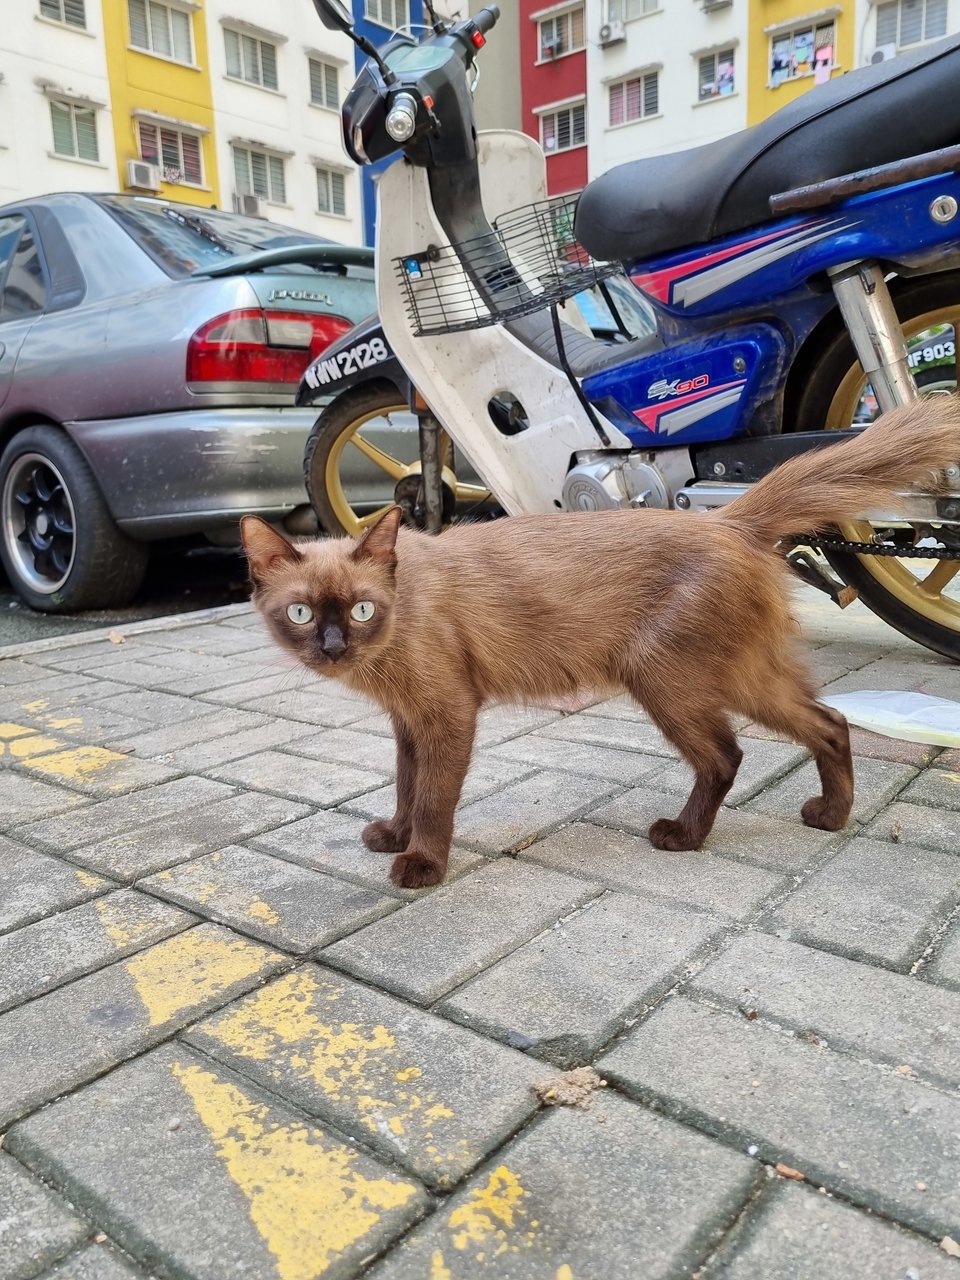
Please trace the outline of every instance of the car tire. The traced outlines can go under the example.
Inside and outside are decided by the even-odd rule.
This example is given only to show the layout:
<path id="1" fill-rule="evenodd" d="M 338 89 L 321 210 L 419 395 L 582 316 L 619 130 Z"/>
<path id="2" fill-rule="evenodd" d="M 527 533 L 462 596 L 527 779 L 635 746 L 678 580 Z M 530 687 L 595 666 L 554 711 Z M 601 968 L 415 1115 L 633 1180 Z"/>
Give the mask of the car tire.
<path id="1" fill-rule="evenodd" d="M 126 537 L 115 525 L 91 469 L 78 448 L 61 429 L 50 425 L 37 425 L 23 429 L 10 440 L 0 456 L 0 560 L 14 590 L 33 609 L 54 614 L 129 604 L 142 582 L 149 554 L 147 547 Z"/>

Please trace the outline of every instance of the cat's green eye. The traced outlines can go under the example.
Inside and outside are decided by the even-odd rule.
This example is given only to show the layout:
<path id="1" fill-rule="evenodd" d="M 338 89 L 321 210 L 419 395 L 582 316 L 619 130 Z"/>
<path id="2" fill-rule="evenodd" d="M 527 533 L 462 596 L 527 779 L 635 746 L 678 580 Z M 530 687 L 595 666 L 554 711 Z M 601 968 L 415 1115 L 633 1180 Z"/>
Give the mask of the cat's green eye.
<path id="1" fill-rule="evenodd" d="M 294 623 L 303 625 L 309 623 L 313 618 L 313 611 L 308 605 L 301 603 L 295 603 L 288 606 L 286 611 L 289 619 Z"/>
<path id="2" fill-rule="evenodd" d="M 359 601 L 351 608 L 351 617 L 358 622 L 366 622 L 372 617 L 375 611 L 375 605 L 370 601 Z"/>

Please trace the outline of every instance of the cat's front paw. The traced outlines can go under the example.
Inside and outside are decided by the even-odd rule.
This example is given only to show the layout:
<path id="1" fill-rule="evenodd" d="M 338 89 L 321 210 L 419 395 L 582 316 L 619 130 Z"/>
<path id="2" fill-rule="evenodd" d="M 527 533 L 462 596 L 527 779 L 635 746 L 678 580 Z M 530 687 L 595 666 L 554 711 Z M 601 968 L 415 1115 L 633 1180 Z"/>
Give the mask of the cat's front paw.
<path id="1" fill-rule="evenodd" d="M 395 859 L 390 869 L 390 878 L 393 883 L 404 888 L 415 889 L 439 884 L 443 879 L 446 869 L 445 860 L 442 864 L 435 859 L 419 853 L 412 852 L 403 854 Z"/>
<path id="2" fill-rule="evenodd" d="M 803 804 L 801 811 L 802 820 L 806 825 L 816 828 L 829 831 L 843 830 L 850 812 L 841 812 L 833 801 L 823 796 L 811 797 Z"/>
<path id="3" fill-rule="evenodd" d="M 363 842 L 370 850 L 381 853 L 399 853 L 406 847 L 407 839 L 392 823 L 381 820 L 377 820 L 368 824 L 361 833 L 361 838 Z"/>
<path id="4" fill-rule="evenodd" d="M 656 848 L 668 851 L 686 851 L 698 848 L 701 842 L 696 839 L 695 835 L 683 824 L 677 820 L 665 819 L 659 819 L 653 823 L 648 832 L 648 837 L 652 845 Z"/>

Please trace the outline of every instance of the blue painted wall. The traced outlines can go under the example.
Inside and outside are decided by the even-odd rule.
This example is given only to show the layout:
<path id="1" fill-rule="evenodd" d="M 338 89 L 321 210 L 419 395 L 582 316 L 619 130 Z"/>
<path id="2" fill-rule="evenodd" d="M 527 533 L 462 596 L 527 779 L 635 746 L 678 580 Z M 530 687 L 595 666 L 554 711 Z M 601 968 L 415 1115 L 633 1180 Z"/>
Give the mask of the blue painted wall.
<path id="1" fill-rule="evenodd" d="M 364 242 L 373 246 L 375 237 L 376 199 L 375 178 L 389 164 L 394 162 L 397 157 L 391 157 L 375 164 L 362 166 L 360 170 L 361 193 L 363 216 Z M 352 0 L 355 29 L 378 48 L 389 39 L 394 31 L 366 17 L 366 0 Z M 411 24 L 415 26 L 424 22 L 422 0 L 407 0 Z M 360 49 L 355 49 L 355 67 L 358 71 L 367 58 Z"/>

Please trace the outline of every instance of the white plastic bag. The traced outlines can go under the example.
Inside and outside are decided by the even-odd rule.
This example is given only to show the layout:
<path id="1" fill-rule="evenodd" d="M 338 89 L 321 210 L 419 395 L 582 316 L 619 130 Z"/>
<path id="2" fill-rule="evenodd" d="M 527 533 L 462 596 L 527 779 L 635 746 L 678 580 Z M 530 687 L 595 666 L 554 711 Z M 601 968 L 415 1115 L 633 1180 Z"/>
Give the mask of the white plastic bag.
<path id="1" fill-rule="evenodd" d="M 889 737 L 947 747 L 960 747 L 960 702 L 908 691 L 857 691 L 824 696 L 819 700 L 842 713 L 850 723 Z"/>

